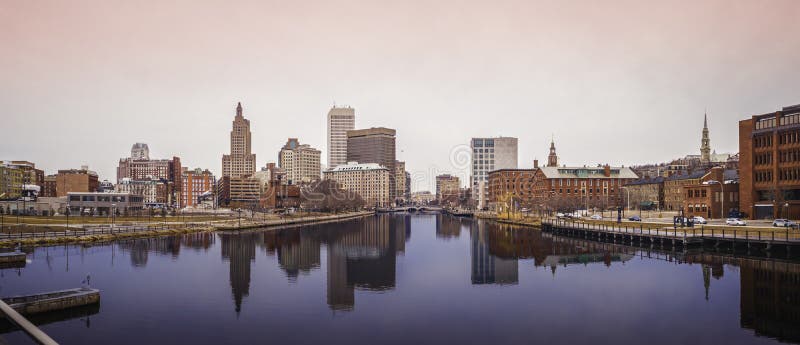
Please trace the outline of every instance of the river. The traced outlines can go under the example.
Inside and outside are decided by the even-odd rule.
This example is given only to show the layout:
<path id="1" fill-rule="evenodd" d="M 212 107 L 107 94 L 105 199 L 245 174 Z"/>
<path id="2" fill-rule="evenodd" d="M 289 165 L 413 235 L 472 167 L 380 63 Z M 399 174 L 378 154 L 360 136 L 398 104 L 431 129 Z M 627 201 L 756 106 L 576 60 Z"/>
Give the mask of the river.
<path id="1" fill-rule="evenodd" d="M 206 233 L 132 240 L 101 244 L 29 248 L 26 267 L 0 269 L 0 295 L 7 296 L 78 287 L 88 274 L 92 286 L 102 290 L 101 305 L 36 317 L 32 320 L 61 344 L 451 344 L 762 344 L 800 341 L 800 263 L 702 252 L 670 253 L 554 236 L 530 229 L 443 215 L 391 214 L 337 223 L 238 233 Z M 25 334 L 6 327 L 0 337 L 10 344 L 32 343 Z"/>

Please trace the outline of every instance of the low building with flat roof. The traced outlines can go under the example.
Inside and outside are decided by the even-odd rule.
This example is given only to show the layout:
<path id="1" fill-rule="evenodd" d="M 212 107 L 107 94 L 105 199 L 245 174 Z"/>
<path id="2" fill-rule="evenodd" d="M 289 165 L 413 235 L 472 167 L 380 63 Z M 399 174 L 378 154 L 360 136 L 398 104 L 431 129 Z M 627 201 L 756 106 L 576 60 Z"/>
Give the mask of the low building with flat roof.
<path id="1" fill-rule="evenodd" d="M 76 215 L 82 214 L 89 215 L 108 215 L 118 210 L 120 214 L 132 215 L 133 214 L 138 214 L 142 211 L 144 204 L 144 198 L 142 195 L 127 193 L 109 193 L 87 192 L 70 192 L 67 196 L 67 205 L 71 214 Z"/>

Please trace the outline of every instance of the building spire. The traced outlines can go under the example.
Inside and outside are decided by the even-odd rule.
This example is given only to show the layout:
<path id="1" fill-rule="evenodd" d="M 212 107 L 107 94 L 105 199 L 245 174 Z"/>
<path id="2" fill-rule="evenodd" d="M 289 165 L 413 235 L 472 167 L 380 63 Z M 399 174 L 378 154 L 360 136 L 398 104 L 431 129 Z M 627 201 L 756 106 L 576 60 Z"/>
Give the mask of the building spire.
<path id="1" fill-rule="evenodd" d="M 556 153 L 556 149 L 554 143 L 554 136 L 551 135 L 551 141 L 550 152 L 548 158 L 548 162 L 547 166 L 550 167 L 557 167 L 558 165 L 558 158 Z"/>
<path id="2" fill-rule="evenodd" d="M 242 114 L 243 110 L 242 107 L 241 102 L 238 102 L 236 110 L 236 115 L 237 117 L 241 117 L 243 116 Z"/>
<path id="3" fill-rule="evenodd" d="M 710 151 L 711 153 L 710 145 L 709 132 L 707 124 L 707 112 L 704 112 L 704 126 L 702 132 L 700 154 L 701 152 L 701 163 L 711 163 L 711 158 Z"/>

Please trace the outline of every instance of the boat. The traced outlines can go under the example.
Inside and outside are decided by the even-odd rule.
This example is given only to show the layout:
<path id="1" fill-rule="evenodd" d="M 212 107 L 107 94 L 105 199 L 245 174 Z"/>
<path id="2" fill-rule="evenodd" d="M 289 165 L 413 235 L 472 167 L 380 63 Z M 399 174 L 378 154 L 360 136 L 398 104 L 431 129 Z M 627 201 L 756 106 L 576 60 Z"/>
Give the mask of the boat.
<path id="1" fill-rule="evenodd" d="M 24 315 L 28 315 L 60 310 L 99 303 L 100 297 L 100 290 L 87 287 L 79 288 L 69 289 L 30 295 L 2 298 L 3 301 L 19 313 Z"/>

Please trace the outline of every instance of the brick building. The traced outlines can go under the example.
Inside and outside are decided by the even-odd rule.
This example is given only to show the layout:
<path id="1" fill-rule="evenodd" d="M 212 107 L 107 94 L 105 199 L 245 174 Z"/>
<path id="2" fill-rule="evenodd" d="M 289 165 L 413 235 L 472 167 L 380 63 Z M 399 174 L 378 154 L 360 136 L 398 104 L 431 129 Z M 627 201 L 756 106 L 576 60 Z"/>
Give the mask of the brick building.
<path id="1" fill-rule="evenodd" d="M 520 207 L 532 208 L 535 202 L 534 193 L 534 180 L 537 169 L 501 169 L 489 172 L 488 179 L 488 205 L 490 208 L 497 209 L 498 204 L 505 204 L 513 200 L 514 204 Z"/>
<path id="2" fill-rule="evenodd" d="M 699 179 L 699 184 L 683 185 L 683 191 L 685 195 L 684 201 L 682 206 L 686 216 L 701 216 L 707 218 L 726 218 L 731 210 L 738 210 L 739 204 L 739 189 L 738 176 L 736 170 L 726 170 L 722 167 L 715 167 L 711 169 Z"/>
<path id="3" fill-rule="evenodd" d="M 90 171 L 87 167 L 83 167 L 80 169 L 72 169 L 58 170 L 58 174 L 56 176 L 56 197 L 65 197 L 68 193 L 73 192 L 91 193 L 97 191 L 99 185 L 98 176 L 94 171 Z"/>
<path id="4" fill-rule="evenodd" d="M 203 170 L 199 168 L 192 170 L 184 167 L 182 174 L 181 203 L 181 207 L 195 207 L 200 204 L 200 198 L 213 193 L 216 182 L 215 176 L 208 170 Z"/>
<path id="5" fill-rule="evenodd" d="M 693 185 L 700 183 L 700 179 L 705 175 L 706 171 L 697 171 L 692 173 L 677 173 L 668 177 L 664 181 L 664 206 L 661 210 L 674 211 L 680 211 L 684 205 L 685 194 L 684 191 L 684 186 Z"/>
<path id="6" fill-rule="evenodd" d="M 44 182 L 42 192 L 39 196 L 46 197 L 56 197 L 57 195 L 56 189 L 57 183 L 57 175 L 48 175 L 44 177 Z"/>
<path id="7" fill-rule="evenodd" d="M 120 159 L 117 170 L 117 184 L 121 183 L 124 179 L 129 179 L 135 181 L 151 181 L 155 179 L 165 180 L 167 197 L 166 205 L 177 207 L 181 205 L 182 171 L 181 161 L 179 157 L 174 157 L 171 159 L 138 159 L 131 157 Z M 134 153 L 132 149 L 132 155 L 141 153 Z"/>
<path id="8" fill-rule="evenodd" d="M 748 214 L 754 219 L 775 218 L 783 218 L 800 219 L 800 104 L 783 108 L 779 111 L 755 116 L 739 122 L 739 146 L 740 210 Z"/>
<path id="9" fill-rule="evenodd" d="M 664 205 L 664 184 L 665 178 L 660 175 L 655 177 L 647 177 L 635 180 L 623 186 L 625 193 L 626 203 L 633 209 L 662 209 Z"/>
<path id="10" fill-rule="evenodd" d="M 625 202 L 621 187 L 639 178 L 630 168 L 622 167 L 612 167 L 607 165 L 595 167 L 542 167 L 535 170 L 533 186 L 534 208 L 544 208 L 551 210 L 571 210 L 591 208 L 604 209 L 616 208 Z"/>
<path id="11" fill-rule="evenodd" d="M 436 198 L 439 202 L 440 205 L 450 205 L 458 203 L 460 186 L 459 177 L 447 174 L 446 174 L 436 176 Z"/>

